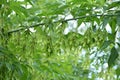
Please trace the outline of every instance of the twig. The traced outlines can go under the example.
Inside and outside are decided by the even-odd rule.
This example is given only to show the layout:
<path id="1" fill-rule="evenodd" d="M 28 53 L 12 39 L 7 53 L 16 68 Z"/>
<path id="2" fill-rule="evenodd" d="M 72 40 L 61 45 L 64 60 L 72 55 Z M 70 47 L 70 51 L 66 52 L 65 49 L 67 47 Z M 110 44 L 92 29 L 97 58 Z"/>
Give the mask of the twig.
<path id="1" fill-rule="evenodd" d="M 83 19 L 84 18 L 91 17 L 104 16 L 111 16 L 109 17 L 114 16 L 120 16 L 120 15 L 116 14 L 108 14 L 106 15 L 92 15 L 82 16 L 75 18 L 74 18 L 63 20 L 54 21 L 53 23 L 61 22 L 65 22 L 73 20 Z M 25 27 L 21 27 L 21 28 L 9 31 L 8 30 L 9 35 L 11 33 L 17 32 L 22 30 L 31 28 L 36 27 L 41 25 L 45 25 L 47 23 L 38 23 L 40 24 L 36 24 L 31 26 Z"/>

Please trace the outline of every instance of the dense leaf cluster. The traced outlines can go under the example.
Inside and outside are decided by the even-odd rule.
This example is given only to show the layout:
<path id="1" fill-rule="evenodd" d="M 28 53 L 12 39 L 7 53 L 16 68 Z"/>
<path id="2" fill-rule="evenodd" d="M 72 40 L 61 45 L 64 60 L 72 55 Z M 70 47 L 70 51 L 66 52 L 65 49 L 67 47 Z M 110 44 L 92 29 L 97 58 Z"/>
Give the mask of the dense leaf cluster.
<path id="1" fill-rule="evenodd" d="M 120 62 L 119 64 L 120 56 L 119 58 L 120 50 L 120 5 L 120 1 L 102 0 L 0 0 L 0 80 L 82 80 L 94 80 L 92 79 L 98 80 L 102 78 L 104 80 L 114 80 L 120 79 Z"/>

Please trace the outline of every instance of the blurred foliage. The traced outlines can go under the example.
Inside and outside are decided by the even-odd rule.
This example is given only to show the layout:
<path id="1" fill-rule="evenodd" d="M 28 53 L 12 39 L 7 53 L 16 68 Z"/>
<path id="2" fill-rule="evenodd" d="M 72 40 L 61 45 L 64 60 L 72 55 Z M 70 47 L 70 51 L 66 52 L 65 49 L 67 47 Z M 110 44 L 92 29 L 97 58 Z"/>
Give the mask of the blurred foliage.
<path id="1" fill-rule="evenodd" d="M 120 1 L 108 0 L 0 0 L 0 80 L 119 80 L 120 78 L 120 61 L 119 63 L 120 57 L 119 58 L 120 51 L 120 13 Z"/>

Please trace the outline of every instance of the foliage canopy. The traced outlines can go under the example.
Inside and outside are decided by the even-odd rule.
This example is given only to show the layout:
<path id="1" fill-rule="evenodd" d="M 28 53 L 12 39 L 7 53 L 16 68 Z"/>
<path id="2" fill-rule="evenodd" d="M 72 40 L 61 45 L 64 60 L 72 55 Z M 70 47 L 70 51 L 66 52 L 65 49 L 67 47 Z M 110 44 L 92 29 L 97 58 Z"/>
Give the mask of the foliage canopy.
<path id="1" fill-rule="evenodd" d="M 0 80 L 82 80 L 116 80 L 120 80 L 120 61 L 119 63 L 120 57 L 119 58 L 120 51 L 120 13 L 120 1 L 104 0 L 0 0 Z"/>

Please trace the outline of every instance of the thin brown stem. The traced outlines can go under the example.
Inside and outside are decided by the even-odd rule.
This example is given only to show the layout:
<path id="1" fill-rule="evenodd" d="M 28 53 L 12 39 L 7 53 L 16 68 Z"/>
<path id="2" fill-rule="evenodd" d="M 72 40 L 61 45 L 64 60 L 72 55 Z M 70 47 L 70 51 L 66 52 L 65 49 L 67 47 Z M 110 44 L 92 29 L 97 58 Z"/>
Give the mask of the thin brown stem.
<path id="1" fill-rule="evenodd" d="M 91 17 L 105 16 L 111 17 L 116 16 L 120 16 L 117 14 L 108 14 L 106 15 L 90 15 L 82 16 L 74 18 L 63 20 L 54 21 L 53 23 L 62 22 L 63 23 L 68 21 L 81 19 Z M 8 34 L 21 31 L 22 30 L 23 30 L 35 27 L 42 25 L 46 25 L 46 23 L 39 23 L 31 26 L 23 27 L 22 27 L 18 29 L 8 31 Z"/>

